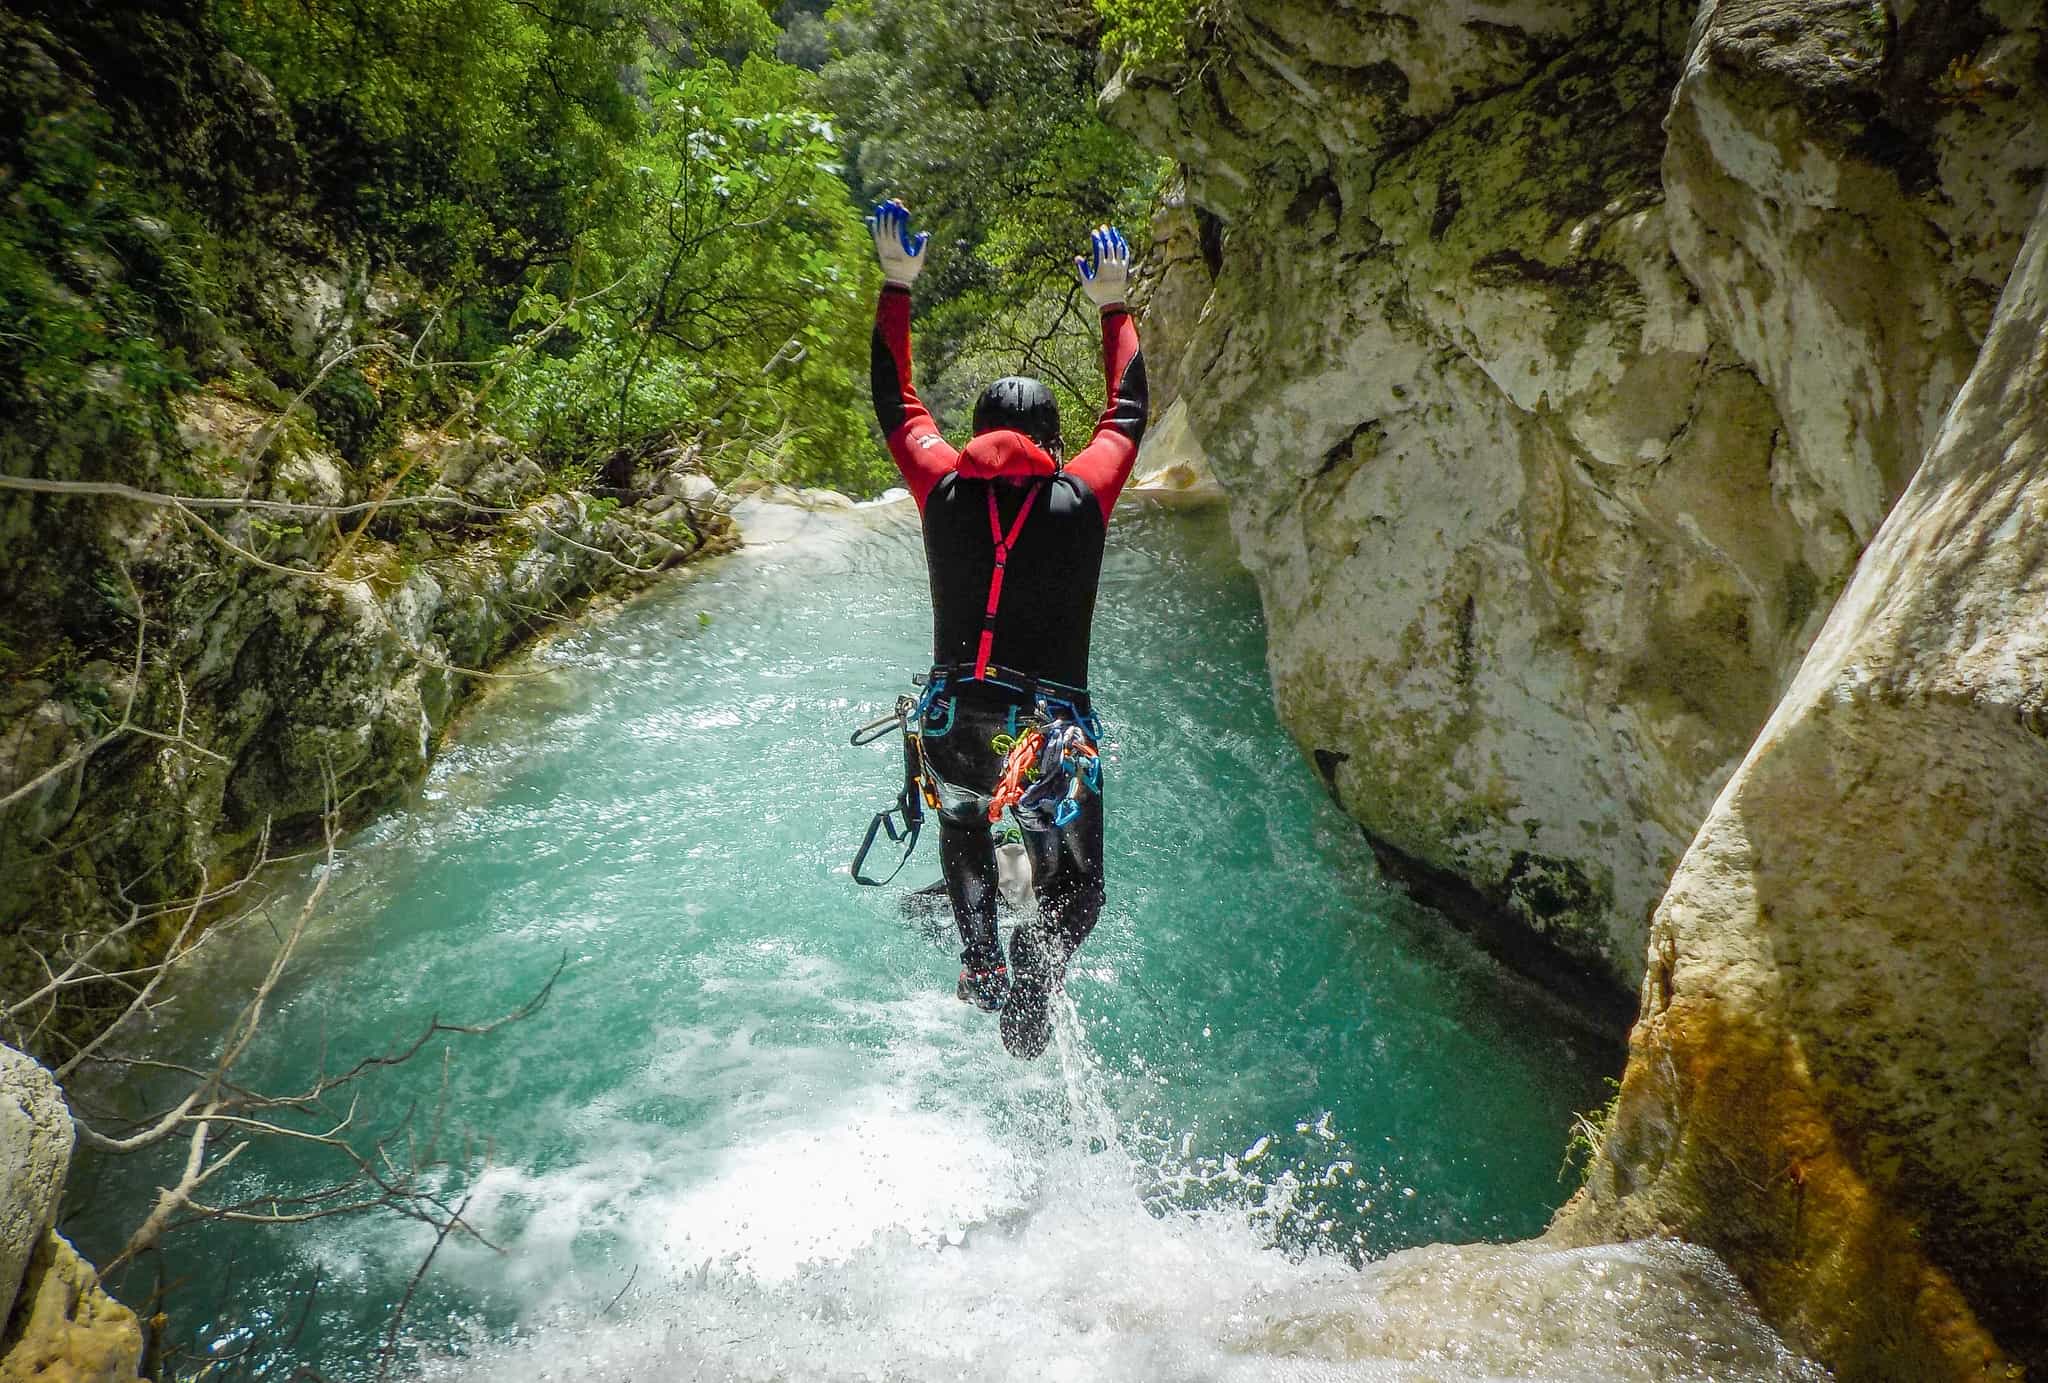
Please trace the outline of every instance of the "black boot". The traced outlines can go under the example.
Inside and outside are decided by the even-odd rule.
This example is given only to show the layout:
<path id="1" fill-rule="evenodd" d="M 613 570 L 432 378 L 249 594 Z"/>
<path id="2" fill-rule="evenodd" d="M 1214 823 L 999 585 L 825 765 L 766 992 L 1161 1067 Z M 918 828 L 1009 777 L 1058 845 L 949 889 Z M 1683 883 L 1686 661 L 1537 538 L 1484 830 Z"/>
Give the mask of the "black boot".
<path id="1" fill-rule="evenodd" d="M 1010 988 L 1008 972 L 1004 965 L 998 963 L 990 967 L 980 968 L 970 965 L 963 966 L 956 987 L 956 995 L 962 1002 L 969 1002 L 986 1012 L 995 1012 L 1002 1008 Z"/>

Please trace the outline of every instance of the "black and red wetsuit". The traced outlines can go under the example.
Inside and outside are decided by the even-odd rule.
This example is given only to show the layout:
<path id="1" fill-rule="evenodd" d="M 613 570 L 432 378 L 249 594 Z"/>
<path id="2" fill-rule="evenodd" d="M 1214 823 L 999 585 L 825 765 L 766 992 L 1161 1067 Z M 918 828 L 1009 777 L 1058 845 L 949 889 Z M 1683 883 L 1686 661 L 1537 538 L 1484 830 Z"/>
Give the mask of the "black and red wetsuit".
<path id="1" fill-rule="evenodd" d="M 1023 432 L 983 431 L 961 452 L 946 442 L 912 386 L 909 290 L 891 284 L 882 292 L 872 341 L 872 386 L 880 428 L 921 515 L 934 610 L 933 674 L 945 684 L 923 727 L 933 770 L 955 791 L 940 814 L 942 861 L 969 968 L 984 969 L 1002 962 L 996 927 L 996 868 L 986 808 L 1002 764 L 990 742 L 1038 697 L 1051 696 L 1091 714 L 1086 688 L 1091 629 L 1109 517 L 1133 469 L 1148 412 L 1145 371 L 1135 326 L 1121 304 L 1101 311 L 1107 404 L 1088 445 L 1063 465 Z M 1025 832 L 1043 924 L 1062 943 L 1056 958 L 1060 967 L 1093 927 L 1103 902 L 1101 796 L 1087 795 L 1079 818 L 1066 827 Z"/>

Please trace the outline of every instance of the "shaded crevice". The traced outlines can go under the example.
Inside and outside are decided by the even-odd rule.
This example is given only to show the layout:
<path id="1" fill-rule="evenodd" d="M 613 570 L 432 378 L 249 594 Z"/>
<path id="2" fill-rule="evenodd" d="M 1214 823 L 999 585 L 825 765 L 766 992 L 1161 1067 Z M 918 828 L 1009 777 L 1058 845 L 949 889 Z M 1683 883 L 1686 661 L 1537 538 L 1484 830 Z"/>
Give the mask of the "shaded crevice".
<path id="1" fill-rule="evenodd" d="M 1382 431 L 1380 421 L 1376 418 L 1368 418 L 1355 426 L 1342 440 L 1331 447 L 1324 455 L 1317 469 L 1310 478 L 1312 483 L 1328 476 L 1340 466 L 1355 457 L 1358 444 L 1364 438 Z"/>
<path id="2" fill-rule="evenodd" d="M 1342 801 L 1337 782 L 1337 771 L 1351 756 L 1347 753 L 1321 748 L 1317 748 L 1311 752 L 1315 765 L 1332 799 L 1342 806 Z"/>
<path id="3" fill-rule="evenodd" d="M 1637 996 L 1619 986 L 1611 977 L 1551 944 L 1530 930 L 1525 919 L 1469 880 L 1423 861 L 1362 826 L 1363 833 L 1385 878 L 1400 885 L 1415 901 L 1441 914 L 1454 928 L 1472 939 L 1486 954 L 1555 995 L 1594 1033 L 1619 1045 L 1636 1018 Z"/>
<path id="4" fill-rule="evenodd" d="M 1468 695 L 1473 691 L 1476 677 L 1475 633 L 1476 615 L 1476 597 L 1468 594 L 1461 606 L 1457 622 L 1456 679 L 1461 693 Z"/>

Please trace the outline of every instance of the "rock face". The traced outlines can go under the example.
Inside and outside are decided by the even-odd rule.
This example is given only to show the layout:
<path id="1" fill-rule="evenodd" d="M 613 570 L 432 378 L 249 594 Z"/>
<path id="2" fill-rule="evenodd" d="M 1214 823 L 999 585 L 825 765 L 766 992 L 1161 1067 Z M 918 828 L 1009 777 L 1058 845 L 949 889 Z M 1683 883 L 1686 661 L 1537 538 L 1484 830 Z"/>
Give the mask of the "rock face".
<path id="1" fill-rule="evenodd" d="M 1678 1232 L 1722 1248 L 1758 1292 L 1768 1312 L 1850 1378 L 2004 1378 L 2011 1362 L 2048 1372 L 2048 817 L 2048 295 L 2048 214 L 2036 224 L 1980 359 L 1917 475 L 1880 530 L 1789 691 L 1701 829 L 1656 917 L 1644 1003 L 1615 1120 L 1586 1190 L 1561 1221 L 1570 1235 Z"/>
<path id="2" fill-rule="evenodd" d="M 1276 695 L 1286 723 L 1393 870 L 1507 922 L 1503 944 L 1534 935 L 1590 973 L 1633 988 L 1642 975 L 1650 914 L 1685 846 L 1768 713 L 1966 374 L 2024 230 L 2045 163 L 2038 5 L 1845 3 L 1373 3 L 1336 7 L 1284 1 L 1204 7 L 1184 65 L 1120 73 L 1106 97 L 1112 116 L 1184 164 L 1187 202 L 1221 227 L 1210 239 L 1215 288 L 1188 340 L 1171 344 L 1190 431 L 1231 497 L 1238 547 L 1263 590 Z"/>
<path id="3" fill-rule="evenodd" d="M 1140 325 L 1146 353 L 1153 417 L 1167 416 L 1180 396 L 1182 353 L 1194 336 L 1202 313 L 1213 295 L 1223 227 L 1216 216 L 1190 203 L 1184 181 L 1177 180 L 1162 192 L 1153 212 L 1150 246 L 1134 268 L 1128 302 Z"/>
<path id="4" fill-rule="evenodd" d="M 74 1137 L 70 1116 L 48 1071 L 12 1047 L 0 1046 L 0 1304 L 15 1301 L 33 1253 L 54 1221 L 68 1168 Z M 0 1322 L 5 1320 L 5 1309 L 0 1307 Z"/>
<path id="5" fill-rule="evenodd" d="M 134 1313 L 102 1292 L 95 1271 L 54 1231 L 45 1231 L 37 1248 L 0 1357 L 0 1383 L 116 1383 L 137 1378 L 143 1346 L 142 1332 Z"/>
<path id="6" fill-rule="evenodd" d="M 0 1383 L 32 1379 L 84 1383 L 136 1378 L 143 1340 L 134 1314 L 101 1292 L 95 1273 L 51 1227 L 68 1169 L 74 1138 L 71 1116 L 48 1071 L 21 1052 L 0 1045 L 0 1325 Z"/>
<path id="7" fill-rule="evenodd" d="M 442 482 L 378 524 L 234 509 L 181 511 L 145 504 L 0 493 L 0 522 L 42 542 L 86 526 L 121 562 L 96 576 L 103 601 L 127 627 L 128 653 L 78 663 L 63 676 L 0 682 L 0 799 L 0 948 L 0 994 L 17 1001 L 85 947 L 95 967 L 112 972 L 160 957 L 173 942 L 185 907 L 139 930 L 122 924 L 234 876 L 266 836 L 279 841 L 317 825 L 334 794 L 349 795 L 348 819 L 358 819 L 418 780 L 452 711 L 485 680 L 476 673 L 595 594 L 636 588 L 675 563 L 738 541 L 718 493 L 702 475 L 649 476 L 638 505 L 569 492 L 534 496 L 540 472 L 499 438 L 452 440 L 413 434 L 398 449 L 414 472 Z M 368 495 L 361 475 L 247 403 L 208 393 L 186 408 L 182 442 L 201 491 L 327 505 L 361 503 Z M 69 1058 L 80 1034 L 121 1011 L 127 991 L 71 988 L 67 1008 L 29 1007 L 13 1021 L 57 1063 Z M 262 465 L 250 439 L 278 434 Z"/>

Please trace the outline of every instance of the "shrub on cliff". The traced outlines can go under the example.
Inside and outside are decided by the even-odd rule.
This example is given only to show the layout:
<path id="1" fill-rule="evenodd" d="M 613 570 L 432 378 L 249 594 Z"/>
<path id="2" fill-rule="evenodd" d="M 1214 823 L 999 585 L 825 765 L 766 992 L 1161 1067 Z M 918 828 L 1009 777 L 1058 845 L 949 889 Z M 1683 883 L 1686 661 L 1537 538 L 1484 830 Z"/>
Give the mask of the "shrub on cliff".
<path id="1" fill-rule="evenodd" d="M 1193 0 L 1094 0 L 1095 8 L 1104 21 L 1103 51 L 1144 65 L 1175 60 L 1185 53 L 1185 30 L 1194 13 Z"/>

